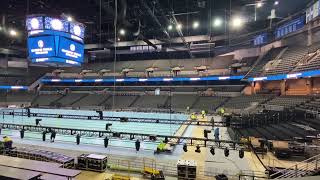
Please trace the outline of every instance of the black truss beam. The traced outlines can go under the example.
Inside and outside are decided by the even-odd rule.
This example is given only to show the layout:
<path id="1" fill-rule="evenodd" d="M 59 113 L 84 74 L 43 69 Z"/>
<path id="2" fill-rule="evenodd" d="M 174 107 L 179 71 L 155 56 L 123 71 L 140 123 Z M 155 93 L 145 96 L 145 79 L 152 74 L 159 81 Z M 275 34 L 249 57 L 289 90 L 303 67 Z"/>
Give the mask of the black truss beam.
<path id="1" fill-rule="evenodd" d="M 167 124 L 191 125 L 203 126 L 218 127 L 226 127 L 226 123 L 224 122 L 204 121 L 185 121 L 173 119 L 160 119 L 140 118 L 128 118 L 128 122 L 150 123 Z M 95 116 L 75 115 L 57 114 L 41 113 L 30 113 L 30 116 L 36 117 L 53 118 L 77 119 L 82 120 L 97 120 L 112 121 L 117 122 L 121 121 L 121 117 L 119 117 L 103 116 L 103 119 L 100 119 L 100 116 Z M 22 116 L 28 116 L 26 112 L 3 112 L 3 115 Z M 231 123 L 230 126 L 233 127 L 237 127 L 240 125 L 237 123 Z"/>
<path id="2" fill-rule="evenodd" d="M 54 130 L 57 134 L 66 135 L 75 135 L 79 134 L 80 136 L 91 137 L 98 137 L 103 138 L 101 137 L 115 138 L 123 140 L 127 140 L 140 139 L 144 141 L 155 141 L 157 142 L 161 140 L 163 141 L 166 139 L 174 144 L 178 144 L 197 145 L 206 147 L 211 146 L 223 148 L 224 147 L 230 147 L 236 149 L 247 144 L 243 142 L 227 140 L 219 140 L 204 138 L 191 137 L 177 136 L 170 136 L 150 134 L 138 133 L 120 132 L 100 130 L 76 129 L 78 128 L 64 128 L 58 127 L 42 126 L 30 125 L 20 124 L 4 123 L 0 123 L 2 129 L 19 130 L 29 131 L 34 132 L 50 132 L 50 130 Z M 153 140 L 149 140 L 151 136 Z"/>

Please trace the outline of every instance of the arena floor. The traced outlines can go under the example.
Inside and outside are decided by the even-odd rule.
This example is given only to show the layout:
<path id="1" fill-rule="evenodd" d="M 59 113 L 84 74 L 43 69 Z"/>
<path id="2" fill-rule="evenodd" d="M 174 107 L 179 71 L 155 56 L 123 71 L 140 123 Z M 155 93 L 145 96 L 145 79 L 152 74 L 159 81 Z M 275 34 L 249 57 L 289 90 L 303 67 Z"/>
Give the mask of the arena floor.
<path id="1" fill-rule="evenodd" d="M 122 165 L 126 166 L 126 163 L 121 161 L 129 161 L 133 164 L 128 164 L 128 166 L 135 166 L 134 163 L 141 164 L 141 160 L 150 162 L 148 163 L 156 162 L 158 168 L 161 166 L 168 166 L 175 167 L 177 160 L 181 159 L 190 160 L 196 160 L 198 169 L 203 179 L 207 179 L 211 176 L 222 173 L 232 177 L 241 173 L 263 176 L 265 170 L 255 155 L 250 152 L 245 152 L 245 158 L 241 159 L 239 158 L 237 150 L 230 150 L 230 156 L 225 158 L 223 150 L 216 148 L 214 157 L 210 152 L 208 148 L 201 147 L 201 153 L 194 152 L 196 146 L 188 146 L 188 152 L 183 151 L 182 145 L 177 145 L 172 154 L 164 154 L 154 155 L 154 151 L 149 148 L 144 148 L 143 142 L 139 152 L 137 152 L 132 148 L 128 148 L 110 145 L 107 149 L 100 145 L 81 143 L 77 146 L 75 142 L 57 140 L 53 144 L 48 140 L 44 142 L 39 138 L 37 139 L 26 137 L 22 140 L 20 137 L 19 131 L 14 131 L 2 130 L 2 134 L 0 137 L 6 135 L 10 135 L 14 142 L 14 146 L 21 147 L 29 147 L 57 152 L 77 158 L 76 157 L 84 153 L 96 153 L 107 154 L 108 157 L 112 157 L 116 154 L 117 159 Z M 203 129 L 211 129 L 210 127 L 189 125 L 183 125 L 176 131 L 175 135 L 182 136 L 203 138 Z M 294 161 L 285 161 L 276 159 L 270 152 L 267 155 L 261 158 L 264 163 L 268 165 L 286 168 L 289 167 L 295 163 Z M 114 172 L 108 170 L 106 173 L 97 173 L 84 171 L 76 178 L 79 179 L 97 179 L 106 178 L 112 175 Z M 226 127 L 220 127 L 220 140 L 230 140 Z M 199 116 L 198 119 L 204 121 L 213 117 L 216 123 L 222 120 L 220 116 L 210 116 L 203 119 Z M 138 179 L 143 177 L 138 174 L 128 173 Z M 213 133 L 209 133 L 208 137 L 214 139 Z M 125 174 L 125 172 L 121 172 L 121 174 Z"/>

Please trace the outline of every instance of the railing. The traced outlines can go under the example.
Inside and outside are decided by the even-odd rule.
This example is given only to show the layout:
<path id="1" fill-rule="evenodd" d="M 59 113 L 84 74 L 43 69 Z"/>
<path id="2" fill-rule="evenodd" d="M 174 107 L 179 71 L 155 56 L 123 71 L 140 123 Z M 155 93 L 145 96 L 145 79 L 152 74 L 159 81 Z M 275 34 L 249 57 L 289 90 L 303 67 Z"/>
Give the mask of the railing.
<path id="1" fill-rule="evenodd" d="M 287 178 L 301 177 L 305 176 L 312 175 L 320 171 L 320 154 L 303 161 L 296 164 L 286 169 L 279 171 L 276 173 L 270 175 L 270 178 L 280 179 L 285 178 Z"/>

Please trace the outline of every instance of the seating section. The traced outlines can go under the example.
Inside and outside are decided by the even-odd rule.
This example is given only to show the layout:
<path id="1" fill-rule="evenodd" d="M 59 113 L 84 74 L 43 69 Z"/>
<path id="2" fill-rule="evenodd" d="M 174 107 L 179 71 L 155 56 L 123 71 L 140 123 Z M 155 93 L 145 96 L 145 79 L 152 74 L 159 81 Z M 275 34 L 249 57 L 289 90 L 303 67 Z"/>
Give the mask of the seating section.
<path id="1" fill-rule="evenodd" d="M 110 97 L 110 95 L 98 94 L 88 94 L 88 95 L 74 103 L 73 105 L 72 103 L 72 107 L 81 107 L 79 108 L 83 107 L 98 106 L 102 103 L 108 98 Z"/>
<path id="2" fill-rule="evenodd" d="M 281 58 L 280 62 L 273 67 L 269 69 L 269 70 L 265 72 L 265 75 L 285 74 L 286 74 L 290 72 L 290 71 L 294 69 L 300 60 L 306 56 L 308 52 L 308 48 L 304 47 L 296 46 L 298 47 L 289 47 L 289 49 L 285 51 Z"/>
<path id="3" fill-rule="evenodd" d="M 320 52 L 318 51 L 320 48 L 320 43 L 318 43 L 311 45 L 308 49 L 308 55 L 306 55 L 304 59 L 297 64 L 297 65 L 293 70 L 293 72 L 297 72 L 313 70 L 319 69 L 320 65 L 320 59 L 319 54 Z"/>
<path id="4" fill-rule="evenodd" d="M 260 75 L 263 71 L 264 66 L 270 61 L 277 57 L 279 54 L 284 48 L 285 47 L 280 47 L 278 48 L 274 48 L 268 51 L 261 60 L 258 61 L 256 65 L 252 68 L 246 76 L 247 77 L 255 77 Z"/>
<path id="5" fill-rule="evenodd" d="M 198 97 L 197 95 L 193 94 L 188 95 L 186 94 L 174 94 L 169 100 L 166 105 L 167 105 L 169 108 L 170 104 L 173 109 L 184 110 L 189 106 L 190 107 L 195 103 Z"/>
<path id="6" fill-rule="evenodd" d="M 47 106 L 52 105 L 50 104 L 62 97 L 64 96 L 60 94 L 41 94 L 34 100 L 33 105 L 36 106 Z"/>
<path id="7" fill-rule="evenodd" d="M 306 102 L 299 105 L 298 106 L 300 109 L 312 111 L 318 111 L 319 113 L 320 109 L 320 99 L 318 98 L 308 101 L 306 101 Z"/>
<path id="8" fill-rule="evenodd" d="M 140 96 L 137 100 L 132 106 L 132 107 L 143 108 L 156 108 L 163 107 L 165 104 L 168 98 L 168 96 L 161 95 L 157 96 L 153 95 L 143 95 L 145 96 Z"/>
<path id="9" fill-rule="evenodd" d="M 272 96 L 266 95 L 253 95 L 251 96 L 242 96 L 230 98 L 223 106 L 223 107 L 233 109 L 244 109 L 249 107 L 256 103 L 256 104 L 260 104 L 264 102 L 270 98 Z"/>
<path id="10" fill-rule="evenodd" d="M 192 108 L 192 109 L 197 110 L 208 110 L 210 112 L 214 112 L 223 102 L 227 100 L 227 98 L 223 97 L 212 97 L 200 96 L 198 100 L 194 105 Z"/>
<path id="11" fill-rule="evenodd" d="M 129 108 L 129 107 L 134 101 L 139 96 L 132 96 L 128 95 L 122 96 L 118 95 L 114 95 L 107 99 L 108 100 L 101 105 L 108 109 L 114 108 L 112 109 L 118 109 Z"/>
<path id="12" fill-rule="evenodd" d="M 304 125 L 292 122 L 290 122 L 286 123 L 272 124 L 261 127 L 244 128 L 238 129 L 232 129 L 237 133 L 238 137 L 250 137 L 264 138 L 270 140 L 290 140 L 296 137 L 305 138 L 303 137 L 309 136 L 313 136 L 317 134 L 318 130 L 311 128 L 313 129 L 311 129 Z M 318 124 L 318 128 L 319 126 L 320 124 Z"/>
<path id="13" fill-rule="evenodd" d="M 67 105 L 67 107 L 72 105 L 74 103 L 82 98 L 88 94 L 80 93 L 69 93 L 62 98 L 57 101 L 56 102 L 56 103 L 61 105 L 62 106 L 66 107 Z"/>
<path id="14" fill-rule="evenodd" d="M 316 55 L 318 56 L 306 63 L 302 63 L 302 64 L 297 66 L 294 70 L 294 72 L 308 71 L 312 70 L 316 70 L 320 68 L 320 56 Z"/>
<path id="15" fill-rule="evenodd" d="M 34 96 L 34 94 L 32 93 L 26 93 L 14 92 L 16 93 L 1 94 L 0 97 L 0 102 L 9 102 L 13 103 L 14 102 L 31 102 Z"/>
<path id="16" fill-rule="evenodd" d="M 274 105 L 286 107 L 286 108 L 295 107 L 298 105 L 303 103 L 311 99 L 311 97 L 307 96 L 279 96 L 267 102 L 266 104 L 270 105 Z"/>
<path id="17" fill-rule="evenodd" d="M 219 85 L 220 86 L 215 86 L 208 88 L 211 89 L 213 90 L 211 91 L 222 92 L 241 92 L 245 86 L 243 85 Z"/>

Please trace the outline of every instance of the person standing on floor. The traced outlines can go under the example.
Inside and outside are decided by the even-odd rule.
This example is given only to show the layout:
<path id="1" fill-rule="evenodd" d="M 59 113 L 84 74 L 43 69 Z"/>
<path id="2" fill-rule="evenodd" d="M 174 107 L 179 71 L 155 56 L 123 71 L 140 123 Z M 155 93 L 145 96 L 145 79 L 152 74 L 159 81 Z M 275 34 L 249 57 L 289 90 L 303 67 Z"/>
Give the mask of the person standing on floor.
<path id="1" fill-rule="evenodd" d="M 214 130 L 214 134 L 215 140 L 219 140 L 219 127 L 218 127 Z"/>
<path id="2" fill-rule="evenodd" d="M 55 130 L 51 130 L 51 139 L 50 137 L 52 143 L 53 142 L 54 142 L 56 135 L 56 134 Z"/>

